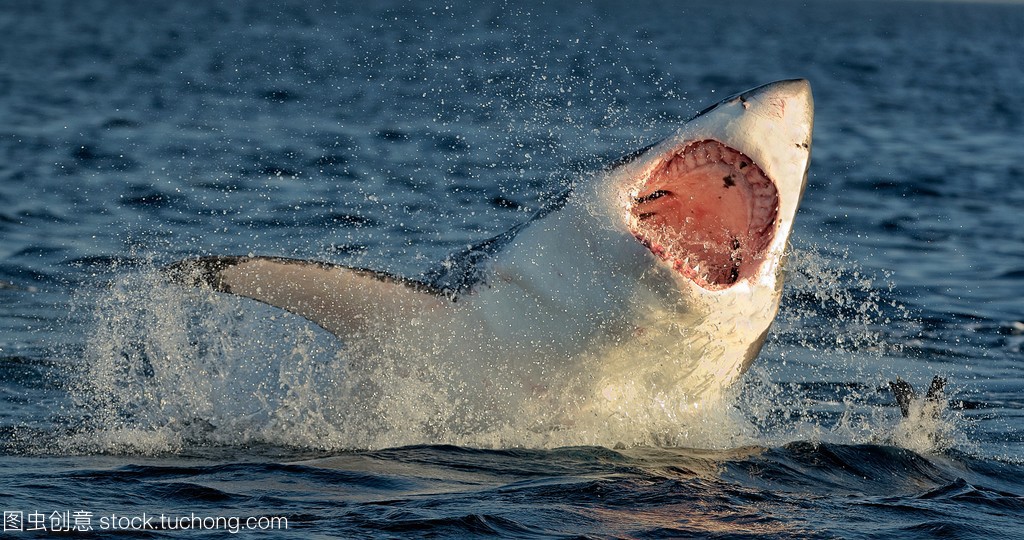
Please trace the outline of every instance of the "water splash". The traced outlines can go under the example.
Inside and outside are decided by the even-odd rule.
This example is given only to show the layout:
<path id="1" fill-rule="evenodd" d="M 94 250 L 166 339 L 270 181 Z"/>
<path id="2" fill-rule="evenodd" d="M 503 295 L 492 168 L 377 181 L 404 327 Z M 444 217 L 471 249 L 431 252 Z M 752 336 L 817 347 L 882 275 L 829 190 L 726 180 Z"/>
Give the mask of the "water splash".
<path id="1" fill-rule="evenodd" d="M 919 324 L 909 309 L 893 299 L 893 285 L 888 274 L 878 278 L 863 269 L 846 251 L 798 244 L 789 256 L 787 287 L 779 317 L 758 366 L 746 378 L 741 397 L 746 414 L 768 439 L 778 445 L 790 440 L 805 439 L 850 444 L 890 444 L 922 453 L 940 453 L 953 448 L 969 448 L 971 444 L 963 433 L 965 419 L 943 401 L 941 407 L 931 406 L 931 414 L 920 414 L 921 400 L 914 400 L 915 413 L 903 419 L 888 383 L 902 377 L 926 382 L 934 373 L 920 370 L 921 363 L 907 363 L 907 343 L 916 340 Z"/>
<path id="2" fill-rule="evenodd" d="M 154 267 L 121 277 L 107 290 L 88 300 L 93 309 L 93 325 L 77 369 L 73 398 L 89 419 L 91 426 L 68 444 L 107 451 L 174 451 L 190 443 L 219 444 L 243 444 L 257 435 L 268 442 L 293 443 L 287 434 L 297 425 L 310 432 L 306 438 L 311 440 L 330 409 L 324 407 L 323 391 L 336 361 L 332 352 L 323 347 L 324 340 L 307 326 L 278 313 L 270 314 L 267 321 L 280 326 L 280 331 L 269 328 L 242 341 L 238 337 L 252 315 L 247 306 L 227 302 L 208 291 L 187 290 L 169 285 Z"/>
<path id="3" fill-rule="evenodd" d="M 751 442 L 751 429 L 727 400 L 693 409 L 683 395 L 636 396 L 630 409 L 603 416 L 582 413 L 577 395 L 581 379 L 575 373 L 546 371 L 551 377 L 549 391 L 537 396 L 521 386 L 522 375 L 491 366 L 492 393 L 485 399 L 467 390 L 461 369 L 435 354 L 446 349 L 414 335 L 392 340 L 376 334 L 344 345 L 302 319 L 247 300 L 172 285 L 151 265 L 117 279 L 110 288 L 80 300 L 92 307 L 91 331 L 73 376 L 73 397 L 85 424 L 63 443 L 67 452 L 175 453 L 191 446 L 265 444 L 328 450 L 442 443 L 484 447 L 599 445 L 647 445 L 727 448 Z"/>
<path id="4" fill-rule="evenodd" d="M 782 444 L 796 438 L 844 443 L 883 442 L 922 452 L 942 452 L 956 440 L 956 423 L 945 414 L 912 416 L 916 421 L 896 421 L 889 397 L 878 389 L 884 374 L 869 371 L 893 349 L 874 317 L 883 296 L 848 266 L 837 266 L 817 252 L 804 249 L 790 257 L 791 286 L 776 335 L 745 380 L 717 400 L 697 404 L 663 391 L 651 396 L 638 389 L 618 410 L 598 415 L 579 406 L 580 373 L 546 372 L 552 390 L 542 396 L 525 393 L 511 383 L 518 374 L 505 374 L 488 403 L 473 401 L 457 368 L 434 355 L 445 348 L 422 337 L 394 340 L 379 334 L 345 345 L 299 318 L 248 300 L 170 285 L 153 264 L 119 278 L 109 288 L 81 301 L 92 308 L 92 329 L 80 361 L 73 396 L 88 425 L 66 441 L 67 451 L 149 453 L 174 452 L 196 445 L 265 444 L 328 450 L 442 443 L 481 447 L 662 446 L 723 449 L 747 445 Z M 817 363 L 803 380 L 788 380 L 792 363 L 802 371 L 810 362 Z M 854 312 L 853 318 L 831 318 L 831 327 L 822 327 L 823 313 Z M 855 375 L 829 384 L 835 374 Z M 834 362 L 856 365 L 835 367 Z"/>

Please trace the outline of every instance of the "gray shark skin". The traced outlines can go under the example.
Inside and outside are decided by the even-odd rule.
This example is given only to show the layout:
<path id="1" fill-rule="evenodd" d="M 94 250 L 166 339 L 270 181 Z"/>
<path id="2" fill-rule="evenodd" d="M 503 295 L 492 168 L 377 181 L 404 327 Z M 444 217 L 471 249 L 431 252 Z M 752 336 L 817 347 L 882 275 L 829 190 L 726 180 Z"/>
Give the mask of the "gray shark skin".
<path id="1" fill-rule="evenodd" d="M 746 371 L 758 354 L 780 304 L 786 246 L 806 182 L 813 124 L 813 104 L 809 82 L 800 79 L 774 82 L 725 99 L 683 124 L 673 136 L 632 154 L 587 179 L 580 180 L 560 205 L 542 210 L 527 223 L 452 258 L 434 272 L 417 280 L 325 263 L 272 257 L 208 257 L 184 260 L 165 268 L 175 282 L 250 298 L 305 317 L 348 343 L 368 340 L 384 349 L 399 341 L 451 366 L 450 375 L 463 379 L 460 392 L 483 395 L 517 395 L 528 400 L 557 398 L 551 394 L 572 385 L 575 411 L 610 416 L 634 403 L 672 395 L 681 408 L 718 395 Z M 510 400 L 493 398 L 491 407 L 512 406 Z"/>

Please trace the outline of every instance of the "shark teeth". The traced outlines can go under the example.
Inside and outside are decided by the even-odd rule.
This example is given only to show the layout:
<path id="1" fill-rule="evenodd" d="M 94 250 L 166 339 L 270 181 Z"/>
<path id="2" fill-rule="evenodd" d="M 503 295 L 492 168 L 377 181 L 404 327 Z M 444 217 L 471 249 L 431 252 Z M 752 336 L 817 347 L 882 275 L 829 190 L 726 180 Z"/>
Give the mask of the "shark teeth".
<path id="1" fill-rule="evenodd" d="M 715 140 L 702 140 L 690 144 L 662 158 L 662 162 L 641 182 L 630 208 L 632 233 L 653 253 L 699 285 L 708 289 L 723 289 L 755 273 L 774 234 L 779 202 L 776 187 L 752 159 Z"/>

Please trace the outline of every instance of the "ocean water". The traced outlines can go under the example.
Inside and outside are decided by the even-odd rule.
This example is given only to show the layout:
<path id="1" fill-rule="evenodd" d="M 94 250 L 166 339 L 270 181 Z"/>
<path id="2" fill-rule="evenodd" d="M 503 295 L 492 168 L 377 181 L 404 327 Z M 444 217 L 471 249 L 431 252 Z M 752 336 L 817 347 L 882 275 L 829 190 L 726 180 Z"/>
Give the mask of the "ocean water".
<path id="1" fill-rule="evenodd" d="M 600 2 L 583 6 L 544 4 L 237 2 L 210 3 L 9 2 L 0 11 L 0 359 L 0 505 L 10 537 L 48 536 L 63 527 L 157 537 L 214 536 L 246 531 L 302 537 L 715 538 L 1024 538 L 1024 163 L 1024 5 L 1013 3 L 818 1 L 802 2 Z M 529 423 L 453 431 L 442 420 L 455 409 L 442 388 L 412 383 L 386 404 L 356 398 L 355 380 L 392 374 L 308 322 L 253 302 L 170 286 L 160 277 L 159 266 L 196 254 L 262 254 L 325 260 L 416 277 L 454 251 L 521 223 L 547 200 L 616 157 L 660 139 L 705 106 L 758 84 L 793 76 L 810 79 L 815 94 L 816 120 L 810 177 L 797 222 L 783 307 L 761 356 L 723 406 L 671 423 L 638 421 L 630 433 L 531 429 Z M 923 390 L 936 374 L 945 378 L 948 403 L 936 416 L 916 407 L 904 420 L 887 385 L 898 377 Z"/>

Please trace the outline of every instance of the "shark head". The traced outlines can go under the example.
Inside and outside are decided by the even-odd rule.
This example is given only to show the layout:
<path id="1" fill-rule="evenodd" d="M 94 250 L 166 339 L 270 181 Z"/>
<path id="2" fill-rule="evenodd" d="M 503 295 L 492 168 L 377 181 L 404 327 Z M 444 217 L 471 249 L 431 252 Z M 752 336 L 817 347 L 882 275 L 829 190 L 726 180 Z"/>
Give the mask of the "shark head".
<path id="1" fill-rule="evenodd" d="M 694 286 L 713 294 L 743 285 L 776 288 L 782 258 L 806 181 L 813 121 L 813 104 L 809 84 L 804 80 L 789 80 L 771 83 L 725 99 L 694 117 L 675 135 L 650 148 L 633 161 L 616 194 L 626 228 L 663 263 Z"/>
<path id="2" fill-rule="evenodd" d="M 807 80 L 785 80 L 764 85 L 720 101 L 685 123 L 674 135 L 621 160 L 592 189 L 589 196 L 600 201 L 590 211 L 617 240 L 616 271 L 630 275 L 637 285 L 632 293 L 647 312 L 639 326 L 647 338 L 621 356 L 630 360 L 605 378 L 610 381 L 644 377 L 680 388 L 689 396 L 709 395 L 730 385 L 746 370 L 759 353 L 781 302 L 785 253 L 797 209 L 806 184 L 813 124 L 813 101 Z M 645 355 L 659 357 L 651 368 L 636 360 Z M 673 358 L 674 367 L 666 369 L 662 358 Z"/>

